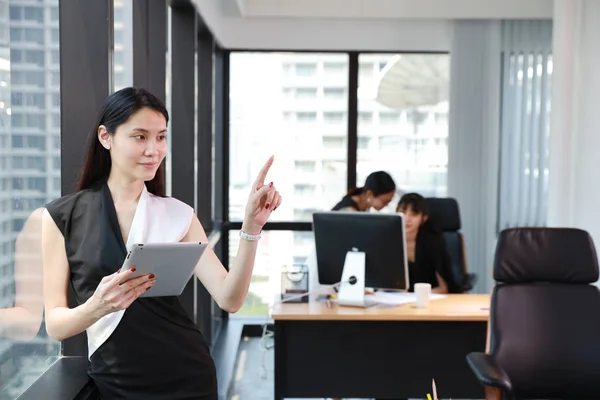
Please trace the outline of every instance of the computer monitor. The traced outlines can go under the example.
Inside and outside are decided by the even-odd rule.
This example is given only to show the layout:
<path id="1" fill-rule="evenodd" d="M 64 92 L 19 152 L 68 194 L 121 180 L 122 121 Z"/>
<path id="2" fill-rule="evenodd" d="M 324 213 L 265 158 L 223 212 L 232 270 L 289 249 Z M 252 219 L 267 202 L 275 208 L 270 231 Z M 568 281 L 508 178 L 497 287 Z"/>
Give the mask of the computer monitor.
<path id="1" fill-rule="evenodd" d="M 323 285 L 332 285 L 341 281 L 347 253 L 353 249 L 365 253 L 365 279 L 364 286 L 373 288 L 404 291 L 409 289 L 408 263 L 407 263 L 404 223 L 403 214 L 379 214 L 363 212 L 318 212 L 313 214 L 313 227 L 315 240 L 319 283 Z"/>

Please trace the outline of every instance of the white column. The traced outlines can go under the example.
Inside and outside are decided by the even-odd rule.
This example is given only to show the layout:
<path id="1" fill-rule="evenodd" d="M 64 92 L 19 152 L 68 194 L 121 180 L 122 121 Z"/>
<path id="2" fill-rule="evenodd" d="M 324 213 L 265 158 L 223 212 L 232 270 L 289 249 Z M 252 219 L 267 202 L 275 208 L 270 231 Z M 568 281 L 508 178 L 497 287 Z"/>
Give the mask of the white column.
<path id="1" fill-rule="evenodd" d="M 552 104 L 550 143 L 548 225 L 576 227 L 587 230 L 592 236 L 598 249 L 600 250 L 600 60 L 600 0 L 554 0 Z"/>
<path id="2" fill-rule="evenodd" d="M 448 182 L 448 195 L 457 199 L 461 208 L 462 228 L 466 243 L 468 270 L 478 275 L 478 281 L 474 291 L 480 293 L 489 291 L 492 286 L 492 264 L 496 238 L 497 202 L 499 146 L 500 104 L 501 28 L 500 21 L 455 21 L 451 53 Z"/>

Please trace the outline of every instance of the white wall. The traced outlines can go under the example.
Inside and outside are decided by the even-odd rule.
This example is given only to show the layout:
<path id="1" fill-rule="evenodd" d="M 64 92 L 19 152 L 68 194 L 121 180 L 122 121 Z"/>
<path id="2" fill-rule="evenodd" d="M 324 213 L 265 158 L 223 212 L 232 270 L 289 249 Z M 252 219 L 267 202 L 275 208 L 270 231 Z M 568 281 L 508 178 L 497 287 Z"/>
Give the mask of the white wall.
<path id="1" fill-rule="evenodd" d="M 555 7 L 553 49 L 553 82 L 551 128 L 549 189 L 548 221 L 550 226 L 567 226 L 585 229 L 592 235 L 598 251 L 600 251 L 600 186 L 598 177 L 600 169 L 600 125 L 597 120 L 600 110 L 600 37 L 600 0 L 555 0 Z"/>

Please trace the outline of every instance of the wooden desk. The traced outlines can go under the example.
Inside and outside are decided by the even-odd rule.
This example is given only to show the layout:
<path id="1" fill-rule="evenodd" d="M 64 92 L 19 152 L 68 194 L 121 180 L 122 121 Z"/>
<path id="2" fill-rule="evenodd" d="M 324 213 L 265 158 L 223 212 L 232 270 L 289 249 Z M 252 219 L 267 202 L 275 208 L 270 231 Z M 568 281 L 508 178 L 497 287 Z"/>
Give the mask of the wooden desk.
<path id="1" fill-rule="evenodd" d="M 431 389 L 431 379 L 435 377 L 439 398 L 483 398 L 483 389 L 473 376 L 466 363 L 465 356 L 472 351 L 484 351 L 490 299 L 489 295 L 453 294 L 443 299 L 432 301 L 427 309 L 417 309 L 413 303 L 395 307 L 381 306 L 366 309 L 335 306 L 328 308 L 324 302 L 313 302 L 306 304 L 284 304 L 274 307 L 272 315 L 275 325 L 275 400 L 286 397 L 306 398 L 331 397 L 342 397 L 392 399 L 412 397 L 424 398 Z"/>

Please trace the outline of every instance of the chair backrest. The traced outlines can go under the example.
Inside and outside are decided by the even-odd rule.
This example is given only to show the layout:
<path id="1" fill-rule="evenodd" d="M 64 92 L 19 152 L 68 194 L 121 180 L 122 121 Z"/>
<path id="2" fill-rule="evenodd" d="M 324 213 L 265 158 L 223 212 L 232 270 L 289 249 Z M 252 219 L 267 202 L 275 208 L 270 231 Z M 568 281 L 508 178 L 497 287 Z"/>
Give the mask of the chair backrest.
<path id="1" fill-rule="evenodd" d="M 456 287 L 460 288 L 464 287 L 465 282 L 467 279 L 467 267 L 463 233 L 460 233 L 461 225 L 460 211 L 458 203 L 455 198 L 427 198 L 426 200 L 428 205 L 431 223 L 437 229 L 443 232 L 452 263 L 451 270 Z"/>
<path id="2" fill-rule="evenodd" d="M 593 242 L 588 233 L 582 230 L 569 228 L 515 228 L 502 231 L 497 242 L 493 274 L 497 284 L 492 293 L 490 320 L 490 353 L 510 377 L 517 398 L 600 398 L 600 387 L 598 381 L 600 374 L 600 293 L 597 287 L 590 285 L 598 279 L 598 262 Z"/>

